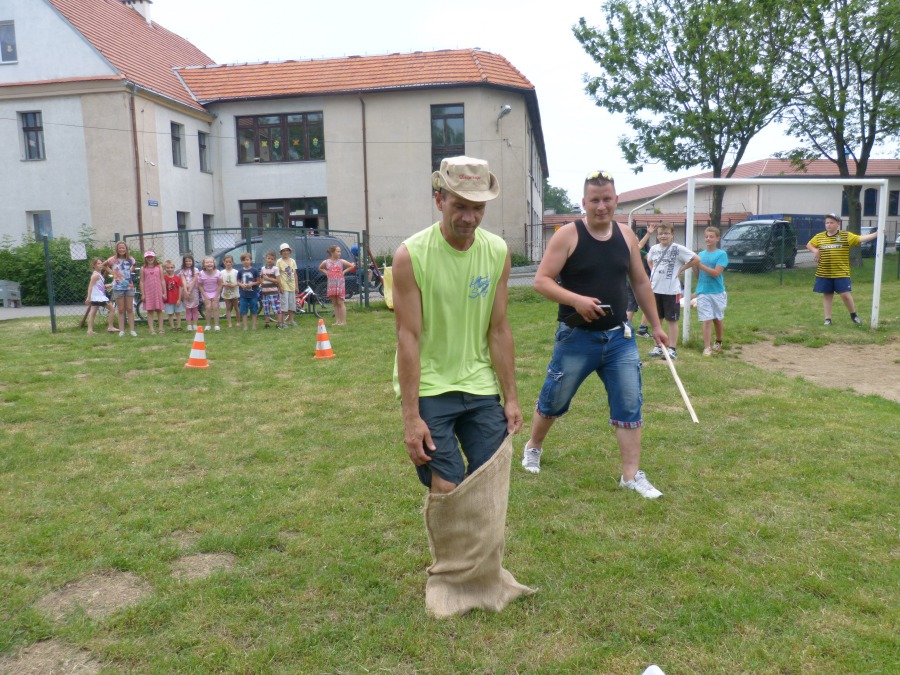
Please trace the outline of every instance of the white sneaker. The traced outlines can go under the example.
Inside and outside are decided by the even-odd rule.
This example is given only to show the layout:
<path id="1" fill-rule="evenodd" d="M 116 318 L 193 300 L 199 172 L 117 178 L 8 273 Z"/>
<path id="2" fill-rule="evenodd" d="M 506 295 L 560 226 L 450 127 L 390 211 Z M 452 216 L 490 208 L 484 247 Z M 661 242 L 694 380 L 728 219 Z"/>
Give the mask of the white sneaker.
<path id="1" fill-rule="evenodd" d="M 525 470 L 530 473 L 536 474 L 540 472 L 540 458 L 543 450 L 526 447 L 524 450 L 522 465 Z"/>
<path id="2" fill-rule="evenodd" d="M 220 326 L 215 326 L 215 331 L 219 331 L 221 330 Z"/>
<path id="3" fill-rule="evenodd" d="M 136 331 L 131 331 L 130 334 L 133 337 L 138 337 L 138 333 L 137 335 Z"/>
<path id="4" fill-rule="evenodd" d="M 649 357 L 657 357 L 662 358 L 663 354 L 662 347 L 656 345 L 648 354 Z"/>
<path id="5" fill-rule="evenodd" d="M 120 331 L 118 334 L 120 338 L 125 336 L 125 335 L 124 331 Z"/>
<path id="6" fill-rule="evenodd" d="M 208 324 L 204 329 L 205 331 L 209 331 L 211 328 Z"/>
<path id="7" fill-rule="evenodd" d="M 620 487 L 636 491 L 642 496 L 649 499 L 655 499 L 659 497 L 663 494 L 652 485 L 646 477 L 643 470 L 637 471 L 633 480 L 625 482 L 624 477 L 620 477 Z"/>

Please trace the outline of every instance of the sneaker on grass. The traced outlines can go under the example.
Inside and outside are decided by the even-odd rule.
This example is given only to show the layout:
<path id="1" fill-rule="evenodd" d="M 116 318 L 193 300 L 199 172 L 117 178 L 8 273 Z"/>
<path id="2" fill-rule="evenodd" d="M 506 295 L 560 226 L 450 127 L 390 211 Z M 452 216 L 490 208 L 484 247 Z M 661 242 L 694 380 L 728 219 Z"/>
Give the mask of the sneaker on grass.
<path id="1" fill-rule="evenodd" d="M 650 333 L 647 325 L 641 324 L 638 329 L 637 334 L 639 337 L 648 338 L 652 337 Z"/>
<path id="2" fill-rule="evenodd" d="M 862 325 L 862 321 L 859 316 L 853 316 L 852 319 L 853 323 L 857 325 Z"/>
<path id="3" fill-rule="evenodd" d="M 722 341 L 720 340 L 716 340 L 713 345 L 712 350 L 715 354 L 721 351 L 722 345 Z"/>
<path id="4" fill-rule="evenodd" d="M 655 357 L 659 358 L 663 357 L 663 352 L 661 346 L 655 346 L 648 354 L 649 357 Z"/>
<path id="5" fill-rule="evenodd" d="M 831 326 L 832 324 L 832 319 L 828 318 L 824 320 L 824 326 Z"/>
<path id="6" fill-rule="evenodd" d="M 540 459 L 542 450 L 533 448 L 526 447 L 524 450 L 522 465 L 525 470 L 530 473 L 536 474 L 540 472 Z"/>
<path id="7" fill-rule="evenodd" d="M 620 477 L 620 487 L 635 491 L 647 499 L 656 499 L 663 494 L 653 486 L 646 477 L 644 471 L 637 471 L 633 480 L 625 482 L 624 477 Z"/>
<path id="8" fill-rule="evenodd" d="M 677 357 L 677 353 L 675 349 L 673 348 L 668 348 L 668 352 L 670 359 L 676 359 Z"/>
<path id="9" fill-rule="evenodd" d="M 705 356 L 710 356 L 713 354 L 712 349 L 708 348 L 705 348 L 702 353 L 704 357 Z"/>

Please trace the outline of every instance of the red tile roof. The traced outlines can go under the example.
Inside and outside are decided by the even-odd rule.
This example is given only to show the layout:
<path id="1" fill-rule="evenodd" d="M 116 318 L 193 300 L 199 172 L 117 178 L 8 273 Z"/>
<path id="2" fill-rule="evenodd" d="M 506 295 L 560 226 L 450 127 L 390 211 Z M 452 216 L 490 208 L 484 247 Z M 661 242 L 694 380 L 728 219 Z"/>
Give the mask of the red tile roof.
<path id="1" fill-rule="evenodd" d="M 202 109 L 174 72 L 172 68 L 215 64 L 212 60 L 188 41 L 156 24 L 149 24 L 138 12 L 116 0 L 48 0 L 71 25 L 76 29 L 130 82 L 196 109 Z"/>
<path id="2" fill-rule="evenodd" d="M 770 158 L 739 165 L 732 178 L 772 178 L 783 177 L 787 179 L 794 178 L 834 178 L 839 177 L 838 169 L 833 162 L 823 159 L 811 161 L 805 171 L 799 170 L 787 160 Z M 658 196 L 688 181 L 688 176 L 663 183 L 619 194 L 619 202 L 645 201 Z M 878 178 L 894 176 L 900 176 L 900 159 L 875 159 L 868 162 L 866 174 L 867 178 Z M 690 176 L 694 178 L 713 178 L 712 171 Z M 850 173 L 856 172 L 856 162 L 850 162 Z M 676 192 L 686 192 L 685 186 Z"/>
<path id="3" fill-rule="evenodd" d="M 514 66 L 502 56 L 480 50 L 468 49 L 344 58 L 182 68 L 178 72 L 197 98 L 204 103 L 213 101 L 398 89 L 402 88 L 471 85 L 490 85 L 533 91 L 534 87 Z"/>

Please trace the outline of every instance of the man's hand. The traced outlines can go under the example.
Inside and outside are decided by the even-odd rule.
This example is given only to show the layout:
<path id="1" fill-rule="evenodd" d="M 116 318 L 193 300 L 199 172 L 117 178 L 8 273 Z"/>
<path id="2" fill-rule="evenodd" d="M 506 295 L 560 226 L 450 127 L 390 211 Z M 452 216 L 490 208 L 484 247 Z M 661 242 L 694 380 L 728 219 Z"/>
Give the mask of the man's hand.
<path id="1" fill-rule="evenodd" d="M 585 296 L 579 296 L 572 306 L 587 322 L 593 321 L 603 316 L 606 316 L 606 312 L 598 307 L 603 302 L 596 298 Z"/>
<path id="2" fill-rule="evenodd" d="M 509 434 L 512 435 L 516 434 L 523 427 L 523 415 L 517 402 L 512 403 L 505 403 L 504 408 L 504 412 L 508 425 L 507 429 Z"/>
<path id="3" fill-rule="evenodd" d="M 415 466 L 421 466 L 432 460 L 425 451 L 425 448 L 432 452 L 436 449 L 431 437 L 429 429 L 422 418 L 418 416 L 414 418 L 404 420 L 404 428 L 405 442 L 410 459 Z"/>
<path id="4" fill-rule="evenodd" d="M 668 336 L 664 328 L 660 324 L 653 327 L 653 337 L 657 345 L 667 349 L 669 343 Z"/>

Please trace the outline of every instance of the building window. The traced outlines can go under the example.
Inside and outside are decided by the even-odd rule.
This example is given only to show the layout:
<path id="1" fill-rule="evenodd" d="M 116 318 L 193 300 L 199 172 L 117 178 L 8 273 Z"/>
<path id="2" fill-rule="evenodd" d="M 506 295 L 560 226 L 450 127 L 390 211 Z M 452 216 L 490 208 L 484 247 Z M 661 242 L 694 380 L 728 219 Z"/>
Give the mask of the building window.
<path id="1" fill-rule="evenodd" d="M 242 117 L 236 117 L 238 150 L 238 164 L 305 161 L 324 160 L 324 117 L 322 112 L 288 114 Z"/>
<path id="2" fill-rule="evenodd" d="M 878 190 L 874 188 L 870 188 L 865 190 L 863 197 L 863 216 L 873 216 L 877 215 L 877 196 Z"/>
<path id="3" fill-rule="evenodd" d="M 327 231 L 327 197 L 318 198 L 301 198 L 259 201 L 246 201 L 240 203 L 242 228 L 246 230 L 245 234 L 260 233 L 267 228 L 303 228 L 314 232 Z"/>
<path id="4" fill-rule="evenodd" d="M 176 212 L 176 219 L 178 235 L 179 248 L 183 256 L 184 255 L 191 251 L 188 232 L 190 217 L 188 212 Z"/>
<path id="5" fill-rule="evenodd" d="M 211 172 L 209 161 L 209 134 L 204 132 L 198 132 L 199 157 L 200 165 L 200 170 L 204 172 Z"/>
<path id="6" fill-rule="evenodd" d="M 442 158 L 465 155 L 464 107 L 461 103 L 457 105 L 431 105 L 432 152 L 432 171 L 439 171 Z"/>
<path id="7" fill-rule="evenodd" d="M 900 206 L 900 190 L 894 190 L 889 192 L 889 205 L 888 216 L 896 216 L 900 215 L 898 212 L 898 206 Z"/>
<path id="8" fill-rule="evenodd" d="M 14 22 L 0 22 L 0 63 L 13 63 L 17 62 L 17 53 Z"/>
<path id="9" fill-rule="evenodd" d="M 203 214 L 203 224 L 204 246 L 207 252 L 214 250 L 212 231 L 214 223 L 214 216 L 211 214 Z"/>
<path id="10" fill-rule="evenodd" d="M 36 241 L 41 241 L 45 235 L 51 240 L 53 237 L 51 216 L 49 211 L 30 212 L 34 234 Z"/>
<path id="11" fill-rule="evenodd" d="M 184 126 L 173 122 L 171 126 L 172 156 L 174 166 L 185 168 L 183 148 L 184 130 Z"/>
<path id="12" fill-rule="evenodd" d="M 45 151 L 41 112 L 26 112 L 20 114 L 24 146 L 24 158 L 27 160 L 41 160 L 45 159 Z"/>

